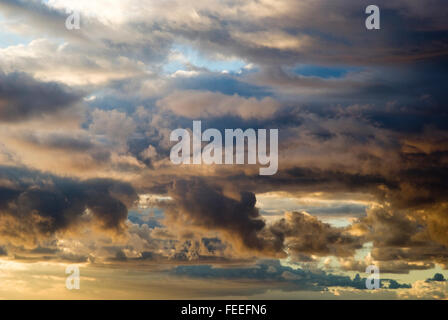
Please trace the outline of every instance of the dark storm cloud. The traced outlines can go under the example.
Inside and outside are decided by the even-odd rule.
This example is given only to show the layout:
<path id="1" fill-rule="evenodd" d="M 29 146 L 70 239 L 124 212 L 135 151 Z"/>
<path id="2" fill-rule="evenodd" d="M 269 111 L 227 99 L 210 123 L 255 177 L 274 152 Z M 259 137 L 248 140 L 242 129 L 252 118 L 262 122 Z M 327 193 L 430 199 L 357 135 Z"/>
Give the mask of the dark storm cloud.
<path id="1" fill-rule="evenodd" d="M 434 267 L 435 262 L 445 266 L 448 262 L 447 235 L 446 213 L 439 208 L 431 206 L 425 206 L 423 210 L 417 210 L 411 207 L 403 209 L 400 209 L 391 205 L 384 204 L 367 211 L 367 216 L 354 225 L 355 228 L 363 228 L 366 232 L 366 240 L 373 241 L 374 246 L 371 253 L 372 258 L 378 261 L 382 270 L 387 270 L 391 272 L 407 272 L 414 269 L 428 269 Z"/>
<path id="2" fill-rule="evenodd" d="M 166 214 L 169 222 L 182 225 L 189 225 L 194 228 L 199 228 L 203 231 L 218 231 L 223 233 L 225 238 L 236 247 L 237 251 L 243 252 L 257 252 L 262 255 L 271 256 L 283 256 L 287 249 L 292 257 L 302 258 L 313 255 L 323 256 L 327 255 L 346 256 L 351 254 L 362 246 L 359 237 L 350 236 L 344 228 L 335 228 L 308 214 L 297 212 L 286 213 L 284 218 L 278 220 L 269 225 L 263 220 L 255 206 L 256 201 L 255 194 L 248 192 L 241 192 L 237 199 L 226 196 L 220 188 L 206 183 L 198 178 L 191 181 L 177 180 L 169 192 L 175 203 L 171 206 L 167 206 Z"/>
<path id="3" fill-rule="evenodd" d="M 81 100 L 82 94 L 74 91 L 63 85 L 52 82 L 40 82 L 23 73 L 13 73 L 5 74 L 0 71 L 0 121 L 5 122 L 15 122 L 29 119 L 35 117 L 41 117 L 45 115 L 52 114 L 70 107 Z"/>
<path id="4" fill-rule="evenodd" d="M 225 232 L 229 238 L 234 237 L 246 248 L 256 250 L 262 250 L 264 246 L 263 241 L 258 234 L 265 226 L 265 222 L 262 220 L 258 210 L 255 206 L 256 201 L 254 193 L 244 192 L 240 193 L 240 200 L 236 200 L 223 195 L 221 190 L 208 186 L 200 180 L 189 181 L 179 180 L 174 183 L 172 188 L 169 193 L 175 201 L 176 207 L 169 210 L 168 217 L 175 222 L 184 220 L 186 214 L 188 218 L 185 222 L 204 229 L 212 229 Z"/>
<path id="5" fill-rule="evenodd" d="M 86 210 L 90 212 L 96 225 L 107 230 L 121 231 L 127 218 L 127 206 L 131 206 L 135 201 L 137 196 L 134 190 L 129 184 L 109 179 L 93 179 L 82 181 L 66 178 L 61 178 L 50 175 L 24 169 L 2 166 L 0 170 L 1 183 L 0 216 L 2 223 L 1 233 L 5 239 L 29 242 L 54 235 L 55 232 L 75 229 L 85 219 L 89 220 Z"/>
<path id="6" fill-rule="evenodd" d="M 352 256 L 356 249 L 360 249 L 362 246 L 359 238 L 350 235 L 342 228 L 335 228 L 321 221 L 315 217 L 308 214 L 298 212 L 286 213 L 286 217 L 274 222 L 269 228 L 269 232 L 275 236 L 280 238 L 282 243 L 285 242 L 285 246 L 291 251 L 291 255 L 294 259 L 294 255 L 313 255 L 326 256 L 330 255 L 339 256 Z"/>
<path id="7" fill-rule="evenodd" d="M 274 190 L 279 191 L 286 191 L 297 192 L 302 191 L 309 192 L 318 189 L 324 192 L 352 192 L 359 191 L 376 193 L 377 186 L 388 185 L 391 189 L 396 188 L 396 181 L 387 178 L 380 175 L 372 175 L 354 174 L 346 173 L 342 171 L 332 170 L 313 169 L 301 167 L 294 167 L 289 169 L 284 170 L 273 176 L 269 177 L 260 176 L 255 174 L 251 175 L 240 174 L 236 175 L 226 175 L 222 177 L 214 177 L 212 180 L 224 186 L 235 185 L 238 190 L 248 190 L 255 193 L 262 193 Z"/>

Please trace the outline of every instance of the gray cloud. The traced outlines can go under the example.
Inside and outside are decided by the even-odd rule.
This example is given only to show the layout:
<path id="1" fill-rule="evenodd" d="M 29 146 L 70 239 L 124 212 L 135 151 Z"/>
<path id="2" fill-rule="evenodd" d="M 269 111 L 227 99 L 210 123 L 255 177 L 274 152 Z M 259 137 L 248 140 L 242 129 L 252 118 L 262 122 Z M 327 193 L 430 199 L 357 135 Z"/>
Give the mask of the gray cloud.
<path id="1" fill-rule="evenodd" d="M 0 232 L 7 241 L 23 242 L 28 245 L 32 245 L 41 238 L 45 239 L 59 232 L 67 231 L 72 228 L 76 229 L 82 222 L 91 220 L 100 228 L 117 232 L 123 230 L 127 215 L 127 206 L 131 206 L 137 198 L 135 191 L 129 184 L 109 179 L 95 179 L 80 181 L 67 178 L 62 178 L 18 168 L 8 167 L 0 167 L 0 175 L 2 183 L 0 205 L 0 218 L 2 222 Z"/>
<path id="2" fill-rule="evenodd" d="M 60 111 L 71 107 L 82 99 L 82 94 L 74 91 L 63 85 L 57 83 L 43 82 L 37 81 L 25 74 L 21 73 L 10 73 L 8 74 L 0 73 L 0 121 L 7 122 L 11 122 L 24 120 L 35 117 L 40 117 Z"/>

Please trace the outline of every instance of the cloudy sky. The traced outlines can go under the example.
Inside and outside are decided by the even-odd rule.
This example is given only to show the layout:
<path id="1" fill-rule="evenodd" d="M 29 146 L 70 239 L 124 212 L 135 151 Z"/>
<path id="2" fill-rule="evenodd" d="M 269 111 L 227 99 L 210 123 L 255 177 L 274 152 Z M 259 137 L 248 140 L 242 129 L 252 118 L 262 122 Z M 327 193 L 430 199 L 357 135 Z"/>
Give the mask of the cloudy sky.
<path id="1" fill-rule="evenodd" d="M 448 110 L 446 94 L 448 87 L 448 9 L 444 0 L 376 0 L 381 12 L 381 30 L 367 30 L 365 9 L 372 1 L 284 0 L 0 0 L 0 298 L 115 298 L 154 299 L 198 298 L 331 299 L 448 299 L 448 195 Z M 260 176 L 258 165 L 175 165 L 170 162 L 170 132 L 177 128 L 191 128 L 193 120 L 201 120 L 204 128 L 279 129 L 279 171 L 273 176 Z M 73 263 L 81 268 L 81 289 L 67 290 L 65 268 Z M 380 267 L 381 289 L 365 290 L 368 265 Z M 73 11 L 80 14 L 80 29 L 66 29 L 66 19 Z"/>

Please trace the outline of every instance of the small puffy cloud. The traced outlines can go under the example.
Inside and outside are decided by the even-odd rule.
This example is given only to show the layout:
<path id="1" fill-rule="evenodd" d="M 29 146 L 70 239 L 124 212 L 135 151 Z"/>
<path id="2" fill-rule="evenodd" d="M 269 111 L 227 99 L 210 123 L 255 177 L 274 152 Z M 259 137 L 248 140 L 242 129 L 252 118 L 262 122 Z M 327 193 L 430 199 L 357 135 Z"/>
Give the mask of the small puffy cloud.
<path id="1" fill-rule="evenodd" d="M 344 228 L 335 228 L 306 213 L 292 212 L 286 213 L 284 218 L 276 220 L 269 224 L 264 220 L 255 206 L 256 200 L 255 195 L 249 192 L 243 192 L 234 195 L 226 193 L 218 187 L 209 185 L 197 178 L 191 181 L 183 180 L 177 180 L 169 191 L 173 201 L 167 204 L 160 204 L 166 207 L 167 225 L 186 225 L 191 226 L 191 230 L 205 233 L 213 231 L 218 232 L 237 250 L 234 254 L 245 255 L 253 253 L 263 256 L 282 257 L 287 253 L 293 258 L 299 260 L 313 260 L 312 256 L 348 256 L 361 247 L 360 238 L 353 236 Z"/>
<path id="2" fill-rule="evenodd" d="M 280 108 L 280 104 L 270 97 L 264 98 L 259 100 L 255 98 L 246 98 L 235 95 L 231 96 L 220 93 L 188 90 L 189 91 L 178 91 L 167 96 L 158 101 L 157 105 L 164 110 L 168 110 L 177 115 L 191 119 L 208 118 L 214 118 L 226 116 L 238 116 L 244 119 L 266 119 L 273 116 Z"/>

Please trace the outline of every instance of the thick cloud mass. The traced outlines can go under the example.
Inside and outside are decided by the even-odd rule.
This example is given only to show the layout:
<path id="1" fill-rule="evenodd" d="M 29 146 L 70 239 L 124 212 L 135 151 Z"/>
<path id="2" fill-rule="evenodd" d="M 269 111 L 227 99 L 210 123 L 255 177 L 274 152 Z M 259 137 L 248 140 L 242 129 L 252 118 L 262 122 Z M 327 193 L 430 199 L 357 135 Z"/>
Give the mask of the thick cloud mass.
<path id="1" fill-rule="evenodd" d="M 302 255 L 311 254 L 324 256 L 327 255 L 335 255 L 337 256 L 352 255 L 355 249 L 361 248 L 359 238 L 351 236 L 343 229 L 334 228 L 327 224 L 323 223 L 316 218 L 305 213 L 293 212 L 286 214 L 285 218 L 275 222 L 270 231 L 275 235 L 286 240 L 286 246 L 293 254 Z"/>
<path id="2" fill-rule="evenodd" d="M 48 114 L 55 113 L 64 109 L 68 108 L 81 99 L 81 95 L 58 83 L 43 83 L 37 81 L 25 74 L 21 73 L 13 73 L 5 74 L 0 72 L 0 121 L 4 122 L 25 120 L 34 117 L 41 117 Z"/>
<path id="3" fill-rule="evenodd" d="M 225 232 L 228 238 L 233 238 L 245 247 L 249 249 L 259 250 L 263 249 L 263 241 L 258 235 L 259 231 L 266 226 L 255 206 L 256 201 L 254 193 L 244 192 L 240 194 L 240 201 L 224 196 L 221 191 L 209 186 L 198 180 L 190 182 L 180 180 L 175 182 L 172 189 L 169 194 L 173 197 L 176 206 L 169 210 L 169 218 L 181 223 L 190 224 L 205 229 L 211 229 Z"/>
<path id="4" fill-rule="evenodd" d="M 49 237 L 60 231 L 68 231 L 80 225 L 83 219 L 96 224 L 101 228 L 119 232 L 123 229 L 127 214 L 127 206 L 131 206 L 137 198 L 135 191 L 129 184 L 105 179 L 96 179 L 81 181 L 44 175 L 35 172 L 5 167 L 1 167 L 0 175 L 2 182 L 0 204 L 0 218 L 2 222 L 0 230 L 2 237 L 12 242 L 16 241 L 23 241 L 27 244 L 32 244 L 41 238 Z M 90 214 L 94 219 L 88 219 Z"/>
<path id="5" fill-rule="evenodd" d="M 324 256 L 328 255 L 345 256 L 353 254 L 355 250 L 361 247 L 359 238 L 350 235 L 346 229 L 333 227 L 320 221 L 307 213 L 293 212 L 286 213 L 284 218 L 280 219 L 272 224 L 267 225 L 255 206 L 256 202 L 255 194 L 248 192 L 243 192 L 239 194 L 237 199 L 225 195 L 221 189 L 206 184 L 200 180 L 196 179 L 191 181 L 177 180 L 169 192 L 175 203 L 167 206 L 168 224 L 174 223 L 186 227 L 199 228 L 202 232 L 211 231 L 222 232 L 227 240 L 234 244 L 240 253 L 251 252 L 262 256 L 283 257 L 288 252 L 291 257 L 297 257 L 305 259 L 311 259 L 311 255 Z"/>
<path id="6" fill-rule="evenodd" d="M 248 263 L 265 256 L 315 267 L 364 272 L 367 265 L 378 264 L 383 272 L 401 273 L 448 266 L 448 113 L 446 93 L 448 89 L 448 32 L 447 7 L 445 1 L 394 0 L 376 2 L 381 11 L 381 30 L 365 29 L 365 9 L 370 1 L 282 0 L 219 1 L 61 0 L 39 1 L 6 0 L 0 2 L 0 208 L 0 255 L 38 260 L 54 256 L 68 260 L 123 264 L 180 263 Z M 274 176 L 260 176 L 258 165 L 208 165 L 174 166 L 170 161 L 170 133 L 177 128 L 192 129 L 192 120 L 202 120 L 202 129 L 279 129 L 279 170 Z M 276 266 L 271 280 L 283 279 L 307 287 L 315 279 L 321 288 L 333 283 L 325 277 L 310 275 L 310 281 L 299 281 L 308 274 Z M 65 29 L 66 9 L 76 9 L 81 14 L 81 29 Z M 424 281 L 411 287 L 415 296 L 441 281 Z M 360 279 L 333 278 L 341 287 L 358 288 Z M 198 269 L 215 277 L 228 271 Z M 191 275 L 196 270 L 178 268 L 173 273 Z M 261 267 L 260 278 L 267 275 L 269 267 Z"/>

